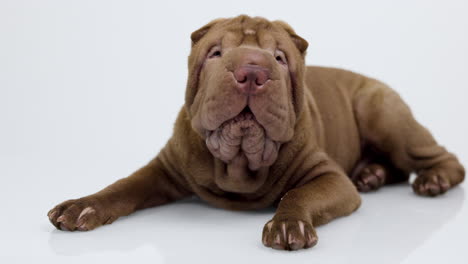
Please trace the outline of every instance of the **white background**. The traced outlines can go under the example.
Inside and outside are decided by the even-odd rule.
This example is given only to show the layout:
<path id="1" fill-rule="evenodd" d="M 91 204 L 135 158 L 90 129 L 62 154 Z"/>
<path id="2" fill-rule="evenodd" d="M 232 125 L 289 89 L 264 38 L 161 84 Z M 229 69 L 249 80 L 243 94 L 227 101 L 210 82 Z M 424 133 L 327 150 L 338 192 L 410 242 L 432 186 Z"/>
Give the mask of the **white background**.
<path id="1" fill-rule="evenodd" d="M 454 1 L 356 1 L 185 1 L 44 1 L 0 0 L 0 227 L 0 258 L 7 258 L 5 263 L 38 261 L 52 263 L 80 263 L 84 261 L 112 263 L 424 263 L 467 263 L 468 213 L 465 198 L 466 184 L 436 199 L 415 197 L 408 185 L 388 187 L 375 193 L 363 195 L 363 205 L 357 213 L 318 228 L 319 244 L 313 249 L 296 252 L 280 252 L 263 247 L 260 240 L 263 224 L 273 215 L 273 210 L 258 212 L 233 212 L 212 208 L 196 200 L 142 211 L 91 232 L 71 233 L 54 230 L 46 216 L 47 211 L 57 203 L 92 193 L 129 174 L 155 156 L 171 134 L 173 123 L 183 101 L 187 70 L 186 62 L 190 46 L 189 34 L 214 18 L 234 16 L 243 13 L 288 21 L 310 44 L 307 63 L 347 68 L 378 78 L 394 87 L 411 106 L 418 120 L 428 127 L 442 144 L 458 155 L 464 165 L 468 164 L 467 118 L 468 60 L 468 5 L 466 0 Z"/>

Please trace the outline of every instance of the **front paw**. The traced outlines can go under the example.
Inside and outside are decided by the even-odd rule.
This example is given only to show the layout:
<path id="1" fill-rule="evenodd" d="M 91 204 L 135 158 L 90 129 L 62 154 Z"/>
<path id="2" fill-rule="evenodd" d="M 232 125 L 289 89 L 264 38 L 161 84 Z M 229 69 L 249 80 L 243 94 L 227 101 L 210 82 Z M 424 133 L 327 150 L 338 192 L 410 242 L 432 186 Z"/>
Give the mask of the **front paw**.
<path id="1" fill-rule="evenodd" d="M 298 220 L 270 220 L 265 226 L 263 230 L 262 241 L 265 246 L 270 247 L 275 249 L 288 250 L 296 250 L 304 248 L 309 248 L 313 246 L 318 242 L 318 238 L 314 229 L 312 225 L 304 221 Z"/>
<path id="2" fill-rule="evenodd" d="M 73 231 L 77 230 L 82 231 L 86 231 L 91 230 L 101 225 L 112 223 L 117 217 L 112 217 L 110 213 L 102 203 L 95 199 L 87 197 L 75 200 L 68 200 L 58 205 L 48 212 L 48 216 L 50 221 L 57 229 L 67 231 Z"/>

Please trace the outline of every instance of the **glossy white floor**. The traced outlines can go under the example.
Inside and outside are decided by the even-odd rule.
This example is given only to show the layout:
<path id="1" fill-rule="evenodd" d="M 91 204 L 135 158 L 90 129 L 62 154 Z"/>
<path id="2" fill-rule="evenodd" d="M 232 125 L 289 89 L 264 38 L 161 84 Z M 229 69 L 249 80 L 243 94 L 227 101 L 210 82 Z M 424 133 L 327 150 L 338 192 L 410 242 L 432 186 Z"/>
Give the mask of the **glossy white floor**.
<path id="1" fill-rule="evenodd" d="M 463 164 L 468 165 L 468 125 L 466 121 L 468 90 L 468 22 L 466 1 L 319 1 L 302 1 L 301 8 L 289 0 L 287 6 L 269 1 L 235 1 L 221 4 L 217 1 L 193 1 L 189 3 L 153 1 L 0 1 L 0 212 L 0 263 L 84 263 L 224 263 L 468 263 L 467 239 L 468 208 L 465 196 L 467 183 L 438 198 L 422 198 L 414 195 L 408 185 L 386 187 L 378 192 L 364 195 L 362 207 L 354 214 L 318 228 L 319 242 L 315 248 L 296 252 L 281 252 L 263 247 L 260 240 L 263 224 L 273 216 L 273 209 L 254 212 L 233 212 L 213 208 L 195 199 L 139 212 L 91 232 L 62 232 L 54 229 L 46 217 L 47 210 L 61 201 L 89 194 L 129 174 L 154 156 L 170 136 L 173 122 L 183 101 L 190 33 L 211 19 L 245 13 L 288 21 L 310 44 L 307 63 L 348 68 L 383 80 L 396 89 L 412 108 L 417 119 L 431 130 L 439 142 L 458 155 Z"/>
<path id="2" fill-rule="evenodd" d="M 265 222 L 271 218 L 273 211 L 267 210 L 260 212 L 232 212 L 209 207 L 198 201 L 185 201 L 172 205 L 142 211 L 90 232 L 64 232 L 56 230 L 50 225 L 45 216 L 46 205 L 56 200 L 52 192 L 43 193 L 35 185 L 37 197 L 30 203 L 42 206 L 32 206 L 27 203 L 12 204 L 3 211 L 15 213 L 10 221 L 1 220 L 6 225 L 1 243 L 2 255 L 8 260 L 24 261 L 45 260 L 56 262 L 111 261 L 117 263 L 127 263 L 135 259 L 140 263 L 186 263 L 190 261 L 197 263 L 280 263 L 288 262 L 353 263 L 466 263 L 467 258 L 466 245 L 468 212 L 465 200 L 465 188 L 458 188 L 444 196 L 436 199 L 426 199 L 417 197 L 410 192 L 408 186 L 397 186 L 386 188 L 377 193 L 363 195 L 364 201 L 362 208 L 352 216 L 340 219 L 318 229 L 319 235 L 319 243 L 315 248 L 296 252 L 281 252 L 266 248 L 260 242 L 261 231 Z M 15 191 L 2 198 L 12 201 L 22 200 L 20 192 Z"/>

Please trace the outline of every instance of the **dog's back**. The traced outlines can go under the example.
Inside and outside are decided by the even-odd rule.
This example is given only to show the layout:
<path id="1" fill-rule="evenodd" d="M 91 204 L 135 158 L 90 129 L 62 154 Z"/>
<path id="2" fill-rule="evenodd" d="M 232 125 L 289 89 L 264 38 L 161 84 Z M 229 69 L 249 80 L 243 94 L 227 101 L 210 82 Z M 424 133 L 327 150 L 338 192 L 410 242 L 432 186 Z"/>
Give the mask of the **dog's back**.
<path id="1" fill-rule="evenodd" d="M 306 104 L 313 108 L 314 103 L 319 114 L 315 117 L 320 119 L 322 128 L 322 139 L 318 141 L 324 145 L 320 146 L 335 160 L 341 165 L 346 172 L 349 172 L 359 158 L 361 153 L 361 141 L 357 122 L 353 108 L 353 94 L 369 79 L 362 75 L 341 69 L 315 66 L 308 66 L 306 76 Z M 312 124 L 317 124 L 317 120 L 313 120 Z"/>

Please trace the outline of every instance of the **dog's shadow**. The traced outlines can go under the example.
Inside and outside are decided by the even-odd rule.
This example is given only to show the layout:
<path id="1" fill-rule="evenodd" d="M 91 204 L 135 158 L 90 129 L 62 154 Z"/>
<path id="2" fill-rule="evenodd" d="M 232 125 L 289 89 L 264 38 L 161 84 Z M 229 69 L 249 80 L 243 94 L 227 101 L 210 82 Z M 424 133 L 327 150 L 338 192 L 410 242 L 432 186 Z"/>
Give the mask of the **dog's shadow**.
<path id="1" fill-rule="evenodd" d="M 140 211 L 130 216 L 121 218 L 112 224 L 89 232 L 64 232 L 55 230 L 50 233 L 49 244 L 51 248 L 57 255 L 84 256 L 109 252 L 134 253 L 150 248 L 151 255 L 157 254 L 164 259 L 166 263 L 183 263 L 203 259 L 204 264 L 219 262 L 228 263 L 281 262 L 307 258 L 316 262 L 322 258 L 327 261 L 346 262 L 352 263 L 359 262 L 397 263 L 401 261 L 426 240 L 436 231 L 458 213 L 464 201 L 464 188 L 456 188 L 443 196 L 435 198 L 425 198 L 414 195 L 408 186 L 404 184 L 382 188 L 379 192 L 363 195 L 363 206 L 353 215 L 339 219 L 317 229 L 319 237 L 319 243 L 315 248 L 291 253 L 272 250 L 264 247 L 261 243 L 261 234 L 264 223 L 272 217 L 275 209 L 247 212 L 233 212 L 210 207 L 196 199 L 190 199 L 169 205 Z"/>

